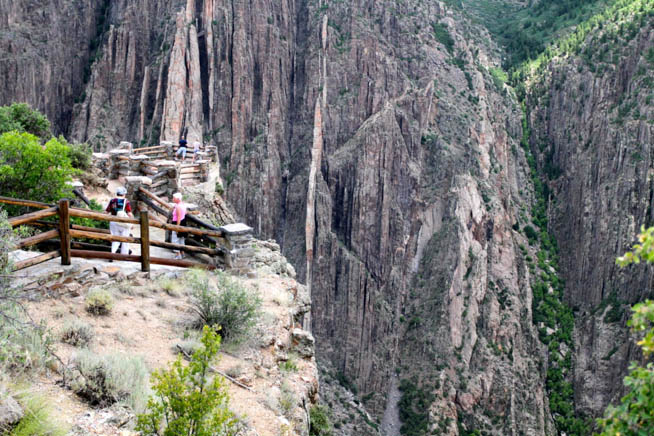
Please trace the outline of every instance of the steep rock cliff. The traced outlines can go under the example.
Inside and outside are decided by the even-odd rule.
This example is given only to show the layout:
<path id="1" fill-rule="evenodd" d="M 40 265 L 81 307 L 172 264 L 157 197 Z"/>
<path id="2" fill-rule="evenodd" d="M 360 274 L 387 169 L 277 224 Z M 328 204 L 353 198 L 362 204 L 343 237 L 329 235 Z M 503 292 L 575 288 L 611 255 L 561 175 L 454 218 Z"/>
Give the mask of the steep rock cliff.
<path id="1" fill-rule="evenodd" d="M 0 104 L 4 105 L 17 101 L 26 102 L 39 109 L 47 115 L 57 133 L 67 133 L 71 122 L 73 102 L 82 94 L 88 76 L 91 59 L 99 43 L 97 36 L 105 25 L 104 17 L 107 1 L 82 0 L 78 1 L 56 0 L 46 2 L 31 0 L 23 1 L 1 0 L 0 8 Z"/>
<path id="2" fill-rule="evenodd" d="M 458 425 L 509 434 L 549 434 L 551 427 L 543 379 L 544 351 L 531 324 L 530 273 L 518 248 L 526 240 L 511 228 L 532 201 L 524 156 L 518 145 L 521 114 L 510 91 L 488 72 L 500 64 L 486 34 L 438 1 L 327 1 L 283 0 L 279 2 L 204 0 L 172 1 L 124 0 L 109 2 L 100 45 L 82 100 L 74 109 L 70 136 L 101 146 L 124 139 L 147 142 L 178 139 L 182 135 L 215 143 L 219 147 L 227 197 L 239 215 L 262 235 L 276 238 L 312 289 L 312 318 L 320 358 L 330 360 L 339 377 L 366 399 L 365 406 L 379 418 L 385 408 L 389 375 L 396 372 L 430 394 L 424 408 L 433 427 L 456 434 Z"/>
<path id="3" fill-rule="evenodd" d="M 559 242 L 561 272 L 566 284 L 566 300 L 575 309 L 576 319 L 575 399 L 579 412 L 593 416 L 600 415 L 609 401 L 616 400 L 623 392 L 622 381 L 629 361 L 639 357 L 626 327 L 629 312 L 626 307 L 652 295 L 652 270 L 643 266 L 620 269 L 615 263 L 615 258 L 627 251 L 640 227 L 653 225 L 652 200 L 654 196 L 652 150 L 654 131 L 652 124 L 654 37 L 651 15 L 652 2 L 621 2 L 636 5 L 608 15 L 601 25 L 590 26 L 575 51 L 557 56 L 536 74 L 528 95 L 529 124 L 532 130 L 531 145 L 551 192 L 548 209 L 551 230 Z"/>

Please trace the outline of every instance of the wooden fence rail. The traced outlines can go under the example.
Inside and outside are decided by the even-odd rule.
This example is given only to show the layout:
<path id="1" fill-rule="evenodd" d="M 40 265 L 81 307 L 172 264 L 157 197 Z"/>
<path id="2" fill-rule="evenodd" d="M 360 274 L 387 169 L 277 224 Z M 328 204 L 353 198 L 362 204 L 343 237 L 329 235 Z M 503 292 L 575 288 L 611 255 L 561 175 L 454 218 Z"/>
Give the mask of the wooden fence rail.
<path id="1" fill-rule="evenodd" d="M 70 201 L 66 199 L 60 200 L 56 207 L 43 203 L 0 196 L 0 203 L 32 207 L 40 210 L 9 219 L 9 223 L 14 227 L 20 225 L 33 225 L 39 227 L 54 227 L 54 229 L 20 240 L 17 245 L 18 248 L 23 248 L 47 241 L 53 241 L 58 237 L 59 249 L 14 263 L 14 271 L 33 266 L 60 256 L 62 265 L 70 265 L 72 257 L 106 259 L 140 262 L 142 271 L 150 271 L 150 264 L 156 264 L 183 267 L 198 267 L 206 269 L 216 269 L 213 265 L 177 259 L 167 259 L 150 256 L 150 246 L 154 246 L 193 253 L 201 253 L 215 256 L 224 253 L 223 247 L 212 248 L 182 245 L 159 241 L 150 240 L 150 226 L 209 238 L 223 236 L 223 231 L 216 229 L 204 229 L 170 224 L 150 219 L 146 210 L 140 212 L 139 219 L 120 217 L 80 208 L 70 207 Z M 70 224 L 71 216 L 96 220 L 139 225 L 141 237 L 111 235 L 107 230 Z M 141 249 L 141 255 L 136 256 L 107 252 L 105 246 L 71 241 L 75 238 L 139 244 Z M 44 221 L 43 218 L 58 216 L 58 222 Z M 98 247 L 98 250 L 80 249 Z"/>

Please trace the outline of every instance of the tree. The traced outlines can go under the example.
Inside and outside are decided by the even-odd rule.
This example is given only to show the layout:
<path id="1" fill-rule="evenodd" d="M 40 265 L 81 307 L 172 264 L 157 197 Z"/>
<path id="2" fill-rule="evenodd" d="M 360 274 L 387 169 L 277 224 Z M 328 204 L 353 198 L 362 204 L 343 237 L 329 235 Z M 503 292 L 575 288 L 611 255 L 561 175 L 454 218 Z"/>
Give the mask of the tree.
<path id="1" fill-rule="evenodd" d="M 10 106 L 6 106 L 0 107 L 0 134 L 13 131 L 30 133 L 38 137 L 42 140 L 47 140 L 51 138 L 50 123 L 46 117 L 36 110 L 31 109 L 26 103 L 14 103 Z"/>
<path id="2" fill-rule="evenodd" d="M 143 436 L 175 436 L 179 435 L 196 436 L 232 436 L 237 434 L 238 421 L 228 407 L 229 399 L 224 379 L 218 375 L 210 377 L 210 364 L 220 349 L 220 338 L 213 329 L 205 326 L 201 340 L 203 346 L 194 353 L 189 364 L 184 366 L 180 355 L 169 370 L 155 371 L 152 375 L 153 387 L 156 397 L 149 399 L 146 413 L 138 416 L 136 429 L 142 432 Z"/>
<path id="3" fill-rule="evenodd" d="M 617 406 L 609 406 L 605 413 L 605 418 L 597 421 L 603 429 L 601 436 L 637 436 L 654 434 L 654 365 L 651 361 L 643 367 L 634 362 L 630 366 L 630 374 L 624 378 L 624 384 L 629 388 L 629 392 L 621 400 Z M 634 314 L 628 324 L 636 334 L 642 335 L 642 339 L 637 342 L 646 358 L 654 355 L 654 301 L 647 300 L 643 303 L 639 303 L 632 308 Z M 623 256 L 617 259 L 617 263 L 621 266 L 642 262 L 654 263 L 654 227 L 647 229 L 642 228 L 639 237 L 639 244 L 634 245 L 632 252 L 628 252 Z"/>
<path id="4" fill-rule="evenodd" d="M 0 195 L 11 197 L 47 202 L 55 202 L 62 197 L 70 195 L 70 188 L 67 184 L 71 179 L 74 172 L 69 155 L 69 147 L 55 138 L 50 139 L 43 147 L 37 137 L 29 133 L 20 133 L 13 131 L 5 133 L 0 136 Z M 19 208 L 7 206 L 8 213 L 16 213 Z"/>

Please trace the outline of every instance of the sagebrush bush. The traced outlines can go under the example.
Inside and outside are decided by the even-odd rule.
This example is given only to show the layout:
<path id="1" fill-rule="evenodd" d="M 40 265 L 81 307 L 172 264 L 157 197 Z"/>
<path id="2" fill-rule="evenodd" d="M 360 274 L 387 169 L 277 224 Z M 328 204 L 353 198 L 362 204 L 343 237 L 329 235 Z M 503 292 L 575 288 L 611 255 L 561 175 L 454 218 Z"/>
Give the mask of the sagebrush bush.
<path id="1" fill-rule="evenodd" d="M 82 321 L 75 319 L 76 320 L 69 321 L 65 323 L 60 332 L 60 340 L 65 343 L 75 346 L 80 346 L 85 347 L 91 342 L 94 336 L 94 332 L 92 326 Z"/>
<path id="2" fill-rule="evenodd" d="M 92 405 L 103 407 L 116 403 L 123 403 L 138 412 L 142 411 L 148 395 L 148 374 L 143 358 L 119 354 L 99 355 L 87 350 L 82 350 L 73 357 L 73 368 L 69 373 L 69 385 L 75 393 L 86 400 Z"/>
<path id="3" fill-rule="evenodd" d="M 192 291 L 192 306 L 198 317 L 196 327 L 207 325 L 219 328 L 219 333 L 225 342 L 237 342 L 245 337 L 250 330 L 255 326 L 260 314 L 260 310 L 262 302 L 258 293 L 247 289 L 227 274 L 220 272 L 216 275 L 217 287 L 210 282 L 208 274 L 204 271 L 194 270 L 187 276 Z"/>
<path id="4" fill-rule="evenodd" d="M 179 282 L 170 278 L 164 277 L 160 279 L 155 283 L 155 287 L 159 288 L 168 295 L 174 297 L 178 297 L 180 294 L 180 286 Z"/>
<path id="5" fill-rule="evenodd" d="M 155 371 L 152 375 L 154 396 L 148 400 L 147 413 L 138 416 L 136 429 L 144 436 L 236 436 L 239 432 L 239 422 L 228 408 L 229 398 L 224 378 L 218 375 L 211 377 L 210 366 L 220 348 L 220 338 L 210 327 L 204 327 L 201 341 L 203 346 L 194 353 L 188 365 L 183 365 L 181 356 L 172 364 L 169 370 Z"/>
<path id="6" fill-rule="evenodd" d="M 69 433 L 62 423 L 55 419 L 56 414 L 52 409 L 50 401 L 46 398 L 40 396 L 31 392 L 21 392 L 16 395 L 16 399 L 24 409 L 24 416 L 8 433 L 1 433 L 5 436 L 64 436 Z"/>
<path id="7" fill-rule="evenodd" d="M 114 301 L 112 295 L 107 290 L 99 288 L 94 288 L 89 291 L 85 299 L 86 309 L 89 313 L 96 315 L 106 315 L 110 313 L 113 307 Z"/>
<path id="8" fill-rule="evenodd" d="M 200 341 L 195 339 L 187 339 L 176 343 L 173 347 L 173 351 L 176 353 L 182 352 L 185 355 L 189 356 L 195 353 L 202 345 Z"/>
<path id="9" fill-rule="evenodd" d="M 326 406 L 315 404 L 310 409 L 310 436 L 333 436 L 333 430 L 332 425 L 329 418 L 329 412 Z"/>
<path id="10" fill-rule="evenodd" d="M 292 389 L 288 383 L 286 381 L 282 382 L 280 391 L 279 404 L 282 414 L 291 420 L 292 410 L 296 407 L 297 403 L 297 399 Z"/>
<path id="11" fill-rule="evenodd" d="M 47 365 L 51 358 L 48 348 L 51 340 L 45 327 L 28 322 L 24 312 L 17 303 L 17 290 L 10 288 L 10 282 L 12 266 L 8 254 L 13 250 L 16 239 L 11 226 L 7 220 L 7 215 L 4 210 L 0 210 L 0 373 L 22 373 L 43 368 Z"/>

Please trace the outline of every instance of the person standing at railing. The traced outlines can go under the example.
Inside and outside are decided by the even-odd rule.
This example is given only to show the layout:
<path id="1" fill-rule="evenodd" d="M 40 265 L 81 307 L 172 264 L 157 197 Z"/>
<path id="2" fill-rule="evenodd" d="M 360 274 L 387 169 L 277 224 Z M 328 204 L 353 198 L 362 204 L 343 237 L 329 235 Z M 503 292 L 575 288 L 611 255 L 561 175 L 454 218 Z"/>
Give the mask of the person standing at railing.
<path id="1" fill-rule="evenodd" d="M 107 212 L 114 216 L 123 217 L 133 217 L 131 204 L 128 199 L 125 198 L 126 192 L 125 188 L 119 187 L 116 191 L 116 198 L 111 199 L 106 209 Z M 110 234 L 116 236 L 130 236 L 131 224 L 115 222 L 111 221 L 110 224 Z M 121 254 L 128 254 L 132 251 L 128 249 L 128 244 L 115 241 L 112 241 L 111 253 L 117 253 L 120 246 Z"/>
<path id="2" fill-rule="evenodd" d="M 173 198 L 174 206 L 172 212 L 172 218 L 173 224 L 180 226 L 186 226 L 187 205 L 183 202 L 181 193 L 178 192 L 173 194 Z M 181 245 L 185 245 L 185 239 L 184 234 L 179 234 L 174 231 L 171 234 L 171 239 L 172 243 Z M 182 251 L 175 251 L 175 259 L 182 259 L 183 255 Z"/>

